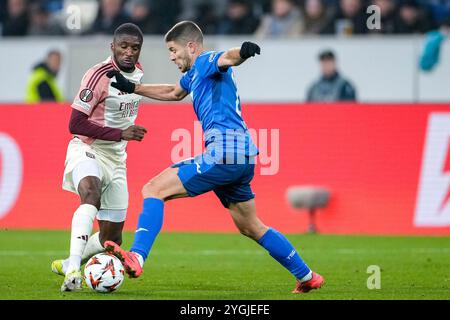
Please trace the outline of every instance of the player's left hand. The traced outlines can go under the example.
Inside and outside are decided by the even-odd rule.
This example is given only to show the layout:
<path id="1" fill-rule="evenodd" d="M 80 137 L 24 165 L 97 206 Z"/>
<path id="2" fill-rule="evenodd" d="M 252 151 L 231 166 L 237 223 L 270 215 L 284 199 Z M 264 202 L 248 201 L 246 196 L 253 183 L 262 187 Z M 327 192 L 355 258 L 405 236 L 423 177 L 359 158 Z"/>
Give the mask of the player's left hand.
<path id="1" fill-rule="evenodd" d="M 122 131 L 121 135 L 121 139 L 129 141 L 131 140 L 140 141 L 145 137 L 143 136 L 147 133 L 147 129 L 141 126 L 137 125 L 132 125 L 126 129 Z"/>
<path id="2" fill-rule="evenodd" d="M 255 43 L 247 41 L 241 45 L 240 53 L 240 57 L 245 60 L 246 59 L 250 57 L 254 57 L 256 53 L 257 54 L 259 55 L 261 51 L 260 47 Z"/>
<path id="3" fill-rule="evenodd" d="M 112 81 L 111 86 L 121 91 L 128 93 L 134 93 L 135 89 L 135 84 L 127 79 L 117 70 L 112 70 L 107 72 L 107 77 L 110 78 L 115 77 L 117 82 L 113 82 Z"/>

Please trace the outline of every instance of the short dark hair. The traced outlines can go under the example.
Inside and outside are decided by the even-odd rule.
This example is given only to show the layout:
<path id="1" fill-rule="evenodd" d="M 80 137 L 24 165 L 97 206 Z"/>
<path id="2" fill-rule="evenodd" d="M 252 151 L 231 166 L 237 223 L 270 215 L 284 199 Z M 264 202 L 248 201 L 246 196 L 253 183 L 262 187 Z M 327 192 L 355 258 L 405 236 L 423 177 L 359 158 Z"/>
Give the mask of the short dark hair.
<path id="1" fill-rule="evenodd" d="M 320 61 L 327 60 L 335 60 L 335 55 L 333 51 L 329 50 L 325 50 L 321 52 L 318 57 Z"/>
<path id="2" fill-rule="evenodd" d="M 203 44 L 203 34 L 199 26 L 195 23 L 191 21 L 181 21 L 173 26 L 165 35 L 165 41 L 167 42 L 172 41 L 186 43 L 192 41 Z"/>
<path id="3" fill-rule="evenodd" d="M 136 24 L 130 23 L 126 23 L 122 24 L 118 27 L 117 28 L 114 33 L 114 40 L 116 40 L 119 36 L 124 35 L 129 35 L 138 37 L 139 40 L 142 44 L 143 40 L 143 34 L 141 30 Z"/>

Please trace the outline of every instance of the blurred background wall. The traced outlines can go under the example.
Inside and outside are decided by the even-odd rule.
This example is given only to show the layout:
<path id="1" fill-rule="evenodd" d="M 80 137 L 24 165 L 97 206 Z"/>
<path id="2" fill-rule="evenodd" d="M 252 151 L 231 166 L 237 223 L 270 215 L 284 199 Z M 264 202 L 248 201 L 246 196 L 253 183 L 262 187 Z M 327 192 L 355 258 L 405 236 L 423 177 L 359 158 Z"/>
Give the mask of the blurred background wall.
<path id="1" fill-rule="evenodd" d="M 221 50 L 240 45 L 244 40 L 254 40 L 262 47 L 262 53 L 257 60 L 248 61 L 245 68 L 235 68 L 240 93 L 243 101 L 260 102 L 303 102 L 310 84 L 319 78 L 319 67 L 317 59 L 319 52 L 325 49 L 332 49 L 336 53 L 338 65 L 343 75 L 351 81 L 358 91 L 358 99 L 362 102 L 435 102 L 450 101 L 450 92 L 448 85 L 450 78 L 450 59 L 442 59 L 440 66 L 430 73 L 419 72 L 418 63 L 423 42 L 423 36 L 408 36 L 367 39 L 362 37 L 339 39 L 332 37 L 308 38 L 295 40 L 277 39 L 269 39 L 259 40 L 252 37 L 234 37 L 208 36 L 205 44 L 208 49 Z M 72 100 L 79 87 L 82 76 L 87 69 L 109 56 L 111 37 L 107 36 L 70 39 L 62 38 L 33 38 L 25 41 L 17 39 L 11 40 L 7 39 L 1 40 L 0 51 L 0 68 L 8 77 L 0 77 L 0 88 L 8 88 L 0 93 L 0 102 L 23 102 L 27 77 L 36 61 L 43 58 L 48 50 L 58 48 L 63 54 L 62 66 L 58 81 L 68 100 Z M 144 81 L 155 83 L 170 83 L 178 81 L 181 75 L 175 65 L 169 61 L 168 54 L 162 36 L 145 37 L 141 60 L 145 72 Z M 442 49 L 441 57 L 450 57 L 450 43 L 444 43 Z M 264 87 L 271 90 L 260 90 Z"/>

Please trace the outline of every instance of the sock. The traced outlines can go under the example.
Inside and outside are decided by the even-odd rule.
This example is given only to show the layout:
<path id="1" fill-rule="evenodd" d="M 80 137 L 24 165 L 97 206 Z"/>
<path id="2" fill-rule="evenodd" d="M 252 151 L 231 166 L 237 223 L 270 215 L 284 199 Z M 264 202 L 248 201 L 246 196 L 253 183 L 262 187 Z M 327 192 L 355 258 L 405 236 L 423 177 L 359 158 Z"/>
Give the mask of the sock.
<path id="1" fill-rule="evenodd" d="M 104 251 L 104 248 L 100 242 L 99 236 L 99 232 L 97 232 L 90 236 L 85 248 L 81 257 L 81 260 L 82 264 L 86 263 L 90 258 L 96 254 Z"/>
<path id="2" fill-rule="evenodd" d="M 160 231 L 162 227 L 163 221 L 164 201 L 156 198 L 146 198 L 143 202 L 143 209 L 139 216 L 138 223 L 133 244 L 131 250 L 133 252 L 135 252 L 141 255 L 144 261 L 147 257 L 156 238 Z"/>
<path id="3" fill-rule="evenodd" d="M 66 274 L 71 272 L 75 270 L 79 270 L 81 265 L 81 256 L 75 255 L 70 255 L 69 259 L 68 257 L 69 262 L 67 267 Z"/>
<path id="4" fill-rule="evenodd" d="M 310 271 L 307 275 L 300 279 L 298 279 L 302 282 L 304 282 L 312 279 L 312 271 Z"/>
<path id="5" fill-rule="evenodd" d="M 141 267 L 143 267 L 144 263 L 144 259 L 139 253 L 135 252 L 134 252 L 136 255 L 138 260 Z"/>
<path id="6" fill-rule="evenodd" d="M 64 260 L 62 264 L 62 270 L 65 275 L 67 273 L 67 269 L 69 265 L 69 258 L 68 258 Z"/>
<path id="7" fill-rule="evenodd" d="M 82 204 L 75 212 L 73 216 L 71 234 L 70 249 L 69 264 L 67 268 L 67 273 L 80 269 L 82 255 L 85 249 L 90 233 L 91 235 L 94 220 L 98 210 L 95 206 L 88 204 Z"/>
<path id="8" fill-rule="evenodd" d="M 104 247 L 101 244 L 99 238 L 99 232 L 97 232 L 92 235 L 89 238 L 85 248 L 81 257 L 81 264 L 85 264 L 90 258 L 96 254 L 104 251 Z M 69 258 L 68 258 L 63 261 L 62 265 L 62 269 L 65 274 L 69 265 Z"/>
<path id="9" fill-rule="evenodd" d="M 307 265 L 303 261 L 295 249 L 287 239 L 286 237 L 274 229 L 270 228 L 257 242 L 268 251 L 270 255 L 288 270 L 292 274 L 301 281 L 309 280 L 308 277 L 312 275 L 311 271 Z"/>

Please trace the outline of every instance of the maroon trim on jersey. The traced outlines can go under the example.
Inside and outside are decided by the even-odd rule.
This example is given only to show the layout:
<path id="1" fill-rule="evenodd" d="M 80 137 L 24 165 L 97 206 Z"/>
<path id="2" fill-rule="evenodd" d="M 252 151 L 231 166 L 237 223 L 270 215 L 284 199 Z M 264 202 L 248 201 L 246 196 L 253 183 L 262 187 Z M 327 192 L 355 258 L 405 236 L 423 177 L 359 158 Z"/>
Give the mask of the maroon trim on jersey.
<path id="1" fill-rule="evenodd" d="M 113 56 L 111 56 L 111 62 L 114 68 L 120 71 L 120 69 L 116 62 L 117 61 L 115 61 Z"/>
<path id="2" fill-rule="evenodd" d="M 72 134 L 83 135 L 91 138 L 104 140 L 111 141 L 121 141 L 122 130 L 117 128 L 105 127 L 100 126 L 88 120 L 88 116 L 84 113 L 73 108 L 69 124 L 69 129 Z"/>
<path id="3" fill-rule="evenodd" d="M 109 71 L 114 70 L 114 68 L 109 68 L 111 69 L 107 69 L 98 74 L 96 79 L 91 86 L 92 87 L 87 87 L 93 91 L 98 83 L 105 74 Z"/>
<path id="4" fill-rule="evenodd" d="M 136 67 L 142 71 L 143 71 L 142 65 L 141 65 L 139 61 L 135 64 Z"/>
<path id="5" fill-rule="evenodd" d="M 91 86 L 94 81 L 98 78 L 98 75 L 108 68 L 111 68 L 112 66 L 112 64 L 110 63 L 108 63 L 106 64 L 95 71 L 94 72 L 91 76 L 88 82 L 86 87 L 92 89 Z"/>

